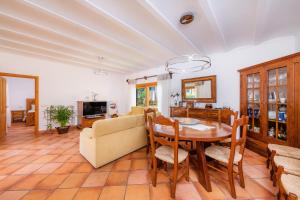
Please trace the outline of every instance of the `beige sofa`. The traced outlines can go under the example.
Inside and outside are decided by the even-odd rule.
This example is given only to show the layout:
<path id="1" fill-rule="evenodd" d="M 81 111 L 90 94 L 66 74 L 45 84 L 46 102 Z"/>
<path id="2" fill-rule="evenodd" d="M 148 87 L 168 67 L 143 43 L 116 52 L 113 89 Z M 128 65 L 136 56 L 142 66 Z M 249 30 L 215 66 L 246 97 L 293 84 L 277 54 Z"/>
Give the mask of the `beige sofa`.
<path id="1" fill-rule="evenodd" d="M 158 109 L 154 107 L 145 107 L 137 106 L 133 106 L 132 108 L 131 106 L 131 111 L 127 114 L 130 115 L 137 115 L 144 114 L 144 110 L 148 108 L 152 108 L 152 109 L 156 110 L 156 115 L 160 115 L 162 113 L 158 112 Z"/>
<path id="2" fill-rule="evenodd" d="M 129 115 L 127 115 L 116 118 L 95 121 L 92 128 L 84 128 L 80 134 L 80 153 L 96 168 L 104 165 L 125 155 L 138 149 L 146 145 L 147 143 L 147 139 L 146 132 L 144 124 L 144 115 L 136 113 Z"/>

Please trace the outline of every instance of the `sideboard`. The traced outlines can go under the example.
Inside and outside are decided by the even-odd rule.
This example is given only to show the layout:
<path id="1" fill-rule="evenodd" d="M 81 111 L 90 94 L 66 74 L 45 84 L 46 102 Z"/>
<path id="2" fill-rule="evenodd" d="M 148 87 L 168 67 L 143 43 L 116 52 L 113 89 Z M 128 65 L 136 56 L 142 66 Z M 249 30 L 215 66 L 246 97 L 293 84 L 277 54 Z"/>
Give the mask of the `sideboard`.
<path id="1" fill-rule="evenodd" d="M 230 109 L 228 108 L 196 108 L 178 107 L 170 107 L 170 116 L 173 117 L 190 117 L 200 119 L 205 119 L 225 123 L 230 125 L 231 123 Z"/>

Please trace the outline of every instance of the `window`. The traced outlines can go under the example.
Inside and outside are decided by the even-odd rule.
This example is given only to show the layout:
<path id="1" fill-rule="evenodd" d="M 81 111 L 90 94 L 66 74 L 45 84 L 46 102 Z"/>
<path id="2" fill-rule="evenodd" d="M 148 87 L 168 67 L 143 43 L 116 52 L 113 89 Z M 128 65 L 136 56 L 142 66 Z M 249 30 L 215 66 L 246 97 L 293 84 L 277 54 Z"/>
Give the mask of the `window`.
<path id="1" fill-rule="evenodd" d="M 136 85 L 136 106 L 138 106 L 149 107 L 147 106 L 156 107 L 157 105 L 157 84 L 158 83 L 154 82 L 153 83 L 139 84 Z"/>

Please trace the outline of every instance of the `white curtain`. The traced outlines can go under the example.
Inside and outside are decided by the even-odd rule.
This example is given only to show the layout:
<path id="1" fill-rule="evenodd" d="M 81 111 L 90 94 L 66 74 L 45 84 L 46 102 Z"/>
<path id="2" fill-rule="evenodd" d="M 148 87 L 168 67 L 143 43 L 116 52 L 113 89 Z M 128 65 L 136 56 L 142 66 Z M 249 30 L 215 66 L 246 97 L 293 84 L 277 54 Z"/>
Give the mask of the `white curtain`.
<path id="1" fill-rule="evenodd" d="M 11 127 L 11 113 L 10 109 L 9 92 L 8 80 L 6 86 L 6 125 L 7 127 Z"/>
<path id="2" fill-rule="evenodd" d="M 170 97 L 171 83 L 171 79 L 166 79 L 168 80 L 158 80 L 157 86 L 157 90 L 158 106 L 158 110 L 165 116 L 169 116 Z"/>
<path id="3" fill-rule="evenodd" d="M 131 84 L 129 85 L 130 89 L 130 97 L 129 108 L 128 107 L 129 111 L 133 105 L 134 107 L 136 104 L 136 86 L 135 84 Z"/>

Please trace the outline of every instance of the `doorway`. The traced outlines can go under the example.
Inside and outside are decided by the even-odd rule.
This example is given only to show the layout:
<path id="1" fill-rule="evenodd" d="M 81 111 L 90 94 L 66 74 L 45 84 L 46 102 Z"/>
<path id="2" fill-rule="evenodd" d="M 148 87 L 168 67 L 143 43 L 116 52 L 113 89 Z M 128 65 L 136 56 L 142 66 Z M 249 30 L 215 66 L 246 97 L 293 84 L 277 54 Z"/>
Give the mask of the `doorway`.
<path id="1" fill-rule="evenodd" d="M 39 77 L 37 76 L 26 75 L 5 73 L 0 72 L 0 94 L 2 97 L 0 103 L 0 116 L 1 120 L 0 129 L 0 137 L 3 138 L 12 131 L 17 131 L 22 132 L 22 130 L 30 130 L 37 136 L 39 133 Z"/>

